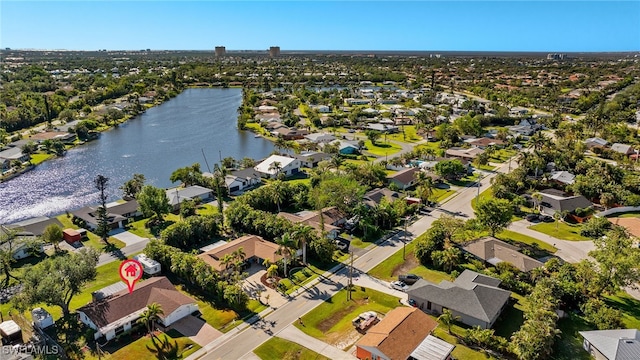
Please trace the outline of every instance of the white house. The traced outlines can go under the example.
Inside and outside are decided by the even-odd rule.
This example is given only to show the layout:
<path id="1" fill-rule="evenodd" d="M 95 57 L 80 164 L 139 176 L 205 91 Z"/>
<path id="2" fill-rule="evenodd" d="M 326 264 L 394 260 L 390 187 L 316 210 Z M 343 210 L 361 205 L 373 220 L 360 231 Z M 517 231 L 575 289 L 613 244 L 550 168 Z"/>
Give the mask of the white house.
<path id="1" fill-rule="evenodd" d="M 287 176 L 295 175 L 300 172 L 301 165 L 300 160 L 294 158 L 278 155 L 272 155 L 254 167 L 255 170 L 260 173 L 262 177 L 271 178 L 276 178 L 281 173 Z"/>
<path id="2" fill-rule="evenodd" d="M 158 303 L 162 308 L 165 314 L 159 315 L 158 323 L 166 327 L 198 310 L 198 306 L 195 300 L 178 291 L 166 277 L 155 277 L 138 284 L 130 294 L 127 288 L 119 291 L 112 295 L 100 300 L 91 302 L 77 310 L 80 321 L 96 331 L 94 335 L 95 340 L 104 337 L 108 341 L 131 329 L 150 303 Z"/>
<path id="3" fill-rule="evenodd" d="M 237 170 L 233 171 L 225 176 L 225 183 L 230 193 L 233 193 L 245 190 L 261 183 L 261 174 L 252 168 L 246 168 L 248 169 Z"/>
<path id="4" fill-rule="evenodd" d="M 337 139 L 334 135 L 326 133 L 311 133 L 313 134 L 308 134 L 303 137 L 313 143 L 328 143 Z"/>

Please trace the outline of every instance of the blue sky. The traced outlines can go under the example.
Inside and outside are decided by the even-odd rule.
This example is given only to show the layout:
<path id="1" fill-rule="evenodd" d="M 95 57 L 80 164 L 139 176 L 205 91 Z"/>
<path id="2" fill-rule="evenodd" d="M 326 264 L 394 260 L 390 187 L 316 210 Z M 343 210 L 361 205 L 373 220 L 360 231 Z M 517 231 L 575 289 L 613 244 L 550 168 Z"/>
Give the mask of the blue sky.
<path id="1" fill-rule="evenodd" d="M 579 1 L 450 1 L 446 2 L 428 1 L 389 2 L 385 1 L 287 1 L 283 2 L 261 1 L 193 1 L 189 2 L 159 1 L 73 1 L 69 2 L 47 1 L 42 2 L 1 0 L 0 5 L 0 47 L 23 48 L 88 50 L 103 49 L 184 49 L 191 50 L 212 49 L 217 45 L 224 45 L 228 50 L 263 49 L 276 45 L 285 50 L 424 50 L 461 51 L 640 51 L 640 1 L 613 2 Z"/>

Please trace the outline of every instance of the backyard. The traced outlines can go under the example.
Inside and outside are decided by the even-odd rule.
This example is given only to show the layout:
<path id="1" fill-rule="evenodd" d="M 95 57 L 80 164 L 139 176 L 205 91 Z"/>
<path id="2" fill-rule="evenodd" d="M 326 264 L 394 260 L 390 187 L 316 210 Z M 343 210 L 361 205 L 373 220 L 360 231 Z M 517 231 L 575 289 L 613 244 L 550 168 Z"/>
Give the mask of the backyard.
<path id="1" fill-rule="evenodd" d="M 380 139 L 375 144 L 371 144 L 373 143 L 369 140 L 365 140 L 365 147 L 368 149 L 363 152 L 368 153 L 381 157 L 384 156 L 388 156 L 394 154 L 398 152 L 402 149 L 400 146 L 395 144 L 391 142 L 385 142 Z"/>
<path id="2" fill-rule="evenodd" d="M 540 223 L 535 225 L 529 226 L 529 230 L 530 229 L 540 232 L 559 239 L 571 241 L 585 241 L 590 239 L 584 236 L 580 235 L 580 231 L 582 227 L 580 224 L 571 224 L 561 221 L 555 221 L 550 223 Z"/>
<path id="3" fill-rule="evenodd" d="M 397 275 L 408 273 L 413 273 L 420 276 L 426 280 L 434 283 L 438 283 L 443 280 L 451 280 L 450 275 L 444 272 L 427 268 L 419 263 L 414 254 L 415 241 L 406 245 L 406 261 L 403 257 L 403 250 L 401 249 L 369 271 L 368 274 L 374 277 L 387 281 L 397 280 Z"/>
<path id="4" fill-rule="evenodd" d="M 90 355 L 85 352 L 85 359 L 125 360 L 130 359 L 144 359 L 152 357 L 160 358 L 157 353 L 154 343 L 148 334 L 130 343 L 125 343 L 121 345 L 114 343 L 103 348 L 103 352 L 101 357 Z M 200 349 L 200 346 L 192 341 L 187 337 L 175 330 L 170 330 L 165 333 L 159 334 L 154 342 L 158 345 L 165 342 L 169 343 L 177 356 L 174 358 L 185 358 L 192 353 Z"/>

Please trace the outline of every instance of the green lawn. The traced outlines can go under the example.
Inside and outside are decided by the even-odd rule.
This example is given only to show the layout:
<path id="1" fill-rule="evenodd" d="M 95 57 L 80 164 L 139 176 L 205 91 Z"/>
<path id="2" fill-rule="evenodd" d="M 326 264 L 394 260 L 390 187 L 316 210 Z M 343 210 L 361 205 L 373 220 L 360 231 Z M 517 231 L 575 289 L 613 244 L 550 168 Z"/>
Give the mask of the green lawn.
<path id="1" fill-rule="evenodd" d="M 431 199 L 437 203 L 439 203 L 443 201 L 453 194 L 455 194 L 455 191 L 450 189 L 446 189 L 434 188 L 433 191 L 433 195 L 432 193 Z"/>
<path id="2" fill-rule="evenodd" d="M 423 139 L 417 135 L 416 130 L 414 125 L 405 125 L 404 128 L 404 137 L 402 131 L 403 126 L 400 126 L 399 132 L 395 134 L 391 134 L 387 135 L 387 139 L 401 142 L 410 143 L 414 143 Z"/>
<path id="3" fill-rule="evenodd" d="M 266 360 L 330 360 L 330 359 L 296 343 L 277 337 L 273 337 L 252 351 L 261 359 Z"/>
<path id="4" fill-rule="evenodd" d="M 357 236 L 353 236 L 352 235 L 350 244 L 353 246 L 360 248 L 365 248 L 371 245 L 372 244 L 374 244 L 374 242 L 370 242 L 362 240 L 363 239 Z"/>
<path id="5" fill-rule="evenodd" d="M 516 232 L 508 230 L 503 230 L 502 232 L 496 235 L 496 237 L 504 241 L 510 240 L 530 245 L 534 248 L 551 253 L 555 253 L 558 249 L 547 243 L 526 235 L 520 234 Z"/>
<path id="6" fill-rule="evenodd" d="M 101 252 L 106 251 L 110 251 L 110 249 L 105 249 L 106 245 L 102 241 L 99 236 L 87 230 L 88 240 L 82 240 L 83 245 L 91 247 Z M 63 229 L 70 228 L 75 229 L 79 229 L 79 227 L 73 224 L 70 218 L 65 215 L 67 214 L 62 214 L 56 217 L 63 225 Z M 112 237 L 109 237 L 108 240 L 112 247 L 119 249 L 125 247 L 125 243 Z"/>
<path id="7" fill-rule="evenodd" d="M 474 197 L 473 201 L 472 199 L 471 202 L 471 208 L 475 210 L 476 203 L 477 199 L 478 201 L 482 201 L 489 198 L 493 197 L 493 195 L 491 187 L 488 188 L 480 193 L 478 198 Z"/>
<path id="8" fill-rule="evenodd" d="M 394 154 L 398 152 L 402 149 L 400 146 L 390 142 L 385 142 L 382 136 L 376 143 L 375 145 L 371 143 L 371 141 L 367 139 L 365 142 L 365 147 L 368 149 L 364 151 L 380 157 L 384 156 L 388 156 Z"/>
<path id="9" fill-rule="evenodd" d="M 627 212 L 629 213 L 617 214 L 613 214 L 607 217 L 614 217 L 627 218 L 631 218 L 640 217 L 640 212 Z"/>
<path id="10" fill-rule="evenodd" d="M 489 161 L 491 162 L 498 163 L 503 163 L 507 161 L 510 158 L 516 155 L 517 151 L 516 150 L 508 149 L 499 149 L 491 156 Z"/>
<path id="11" fill-rule="evenodd" d="M 109 360 L 148 359 L 156 356 L 149 348 L 156 350 L 150 336 L 145 336 L 127 345 L 123 346 L 112 352 L 109 352 L 109 347 L 105 350 L 110 353 L 102 358 L 104 359 Z M 169 331 L 158 336 L 159 340 L 165 341 L 168 340 L 170 344 L 177 347 L 178 358 L 185 358 L 194 352 L 202 347 L 174 329 Z M 85 357 L 97 359 L 97 357 Z M 156 343 L 159 344 L 159 343 L 156 339 Z"/>
<path id="12" fill-rule="evenodd" d="M 472 165 L 477 169 L 488 171 L 494 171 L 495 169 L 495 167 L 488 165 Z"/>
<path id="13" fill-rule="evenodd" d="M 632 297 L 625 292 L 622 291 L 618 293 L 619 294 L 606 296 L 604 299 L 607 304 L 608 305 L 622 311 L 623 315 L 622 320 L 626 328 L 633 328 L 640 329 L 640 301 Z"/>
<path id="14" fill-rule="evenodd" d="M 311 336 L 331 344 L 344 340 L 344 336 L 355 330 L 351 321 L 359 314 L 366 311 L 374 311 L 381 314 L 385 314 L 399 305 L 398 298 L 370 289 L 358 286 L 353 287 L 351 300 L 347 300 L 347 290 L 343 289 L 339 291 L 333 296 L 302 317 L 303 325 L 295 321 L 294 325 L 307 334 Z"/>
<path id="15" fill-rule="evenodd" d="M 386 281 L 397 280 L 397 275 L 401 273 L 414 273 L 433 283 L 438 283 L 443 280 L 451 280 L 451 277 L 446 273 L 441 271 L 430 269 L 420 264 L 415 257 L 413 251 L 415 246 L 415 242 L 412 242 L 406 245 L 406 260 L 403 259 L 403 250 L 401 249 L 369 271 L 368 274 L 372 276 Z"/>
<path id="16" fill-rule="evenodd" d="M 509 339 L 513 333 L 519 330 L 524 320 L 523 314 L 524 312 L 524 307 L 527 301 L 526 298 L 516 293 L 512 292 L 509 304 L 507 306 L 498 319 L 494 326 L 495 334 Z"/>
<path id="17" fill-rule="evenodd" d="M 30 160 L 31 164 L 36 165 L 37 165 L 47 160 L 53 156 L 52 154 L 46 154 L 36 153 L 31 155 L 31 159 Z"/>
<path id="18" fill-rule="evenodd" d="M 495 358 L 487 354 L 481 352 L 477 350 L 472 349 L 462 344 L 459 338 L 452 334 L 448 334 L 445 327 L 439 326 L 433 331 L 433 335 L 451 344 L 455 345 L 452 355 L 455 359 L 474 360 L 480 360 L 495 359 Z M 464 329 L 458 327 L 454 325 L 452 328 L 452 333 L 456 333 L 456 328 L 460 329 L 461 337 L 464 333 Z"/>
<path id="19" fill-rule="evenodd" d="M 221 309 L 216 307 L 215 303 L 206 297 L 190 293 L 183 286 L 179 285 L 177 287 L 180 291 L 196 300 L 201 314 L 201 318 L 207 322 L 208 324 L 222 332 L 227 332 L 239 325 L 243 323 L 242 319 L 249 316 L 249 317 L 267 308 L 265 305 L 261 305 L 259 301 L 251 299 L 247 306 L 248 308 L 246 313 L 238 313 L 230 309 Z"/>
<path id="20" fill-rule="evenodd" d="M 562 360 L 588 360 L 592 357 L 582 348 L 583 342 L 582 338 L 578 333 L 579 331 L 592 330 L 594 329 L 593 325 L 588 324 L 583 318 L 573 313 L 569 313 L 569 317 L 561 319 L 557 322 L 557 327 L 561 332 L 559 339 L 556 340 L 553 351 L 553 359 Z"/>
<path id="21" fill-rule="evenodd" d="M 528 227 L 531 229 L 548 235 L 559 239 L 573 241 L 585 241 L 590 239 L 581 235 L 580 234 L 581 225 L 576 225 L 568 224 L 565 222 L 554 222 L 550 223 L 541 223 Z"/>

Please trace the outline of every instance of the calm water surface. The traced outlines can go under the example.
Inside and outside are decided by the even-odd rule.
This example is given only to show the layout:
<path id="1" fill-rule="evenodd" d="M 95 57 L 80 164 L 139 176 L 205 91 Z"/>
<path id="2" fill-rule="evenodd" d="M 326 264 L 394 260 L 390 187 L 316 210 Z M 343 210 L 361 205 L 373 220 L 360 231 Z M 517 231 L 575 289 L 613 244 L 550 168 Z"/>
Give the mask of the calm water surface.
<path id="1" fill-rule="evenodd" d="M 169 180 L 170 175 L 175 169 L 199 162 L 203 171 L 208 171 L 202 153 L 203 148 L 210 166 L 219 161 L 220 152 L 223 157 L 231 156 L 237 159 L 244 157 L 263 158 L 273 150 L 273 144 L 261 138 L 255 138 L 251 132 L 236 130 L 237 108 L 241 105 L 242 94 L 240 89 L 188 89 L 175 98 L 110 131 L 103 133 L 100 139 L 68 151 L 64 157 L 43 163 L 32 170 L 16 178 L 0 184 L 0 224 L 13 222 L 36 216 L 57 214 L 98 202 L 98 194 L 92 181 L 99 173 L 109 178 L 108 190 L 111 201 L 122 197 L 119 187 L 135 173 L 144 173 L 148 183 L 165 188 L 174 185 Z"/>

